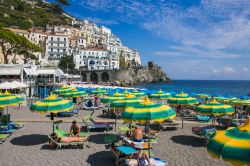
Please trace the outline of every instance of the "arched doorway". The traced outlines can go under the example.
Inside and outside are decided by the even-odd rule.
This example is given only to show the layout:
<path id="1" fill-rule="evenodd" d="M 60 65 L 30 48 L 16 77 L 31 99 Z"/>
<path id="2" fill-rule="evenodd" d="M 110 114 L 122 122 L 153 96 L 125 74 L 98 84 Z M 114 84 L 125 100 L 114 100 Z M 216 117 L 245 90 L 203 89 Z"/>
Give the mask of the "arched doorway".
<path id="1" fill-rule="evenodd" d="M 90 81 L 95 84 L 99 83 L 98 82 L 98 77 L 97 73 L 93 72 L 90 74 Z"/>
<path id="2" fill-rule="evenodd" d="M 101 75 L 101 81 L 104 82 L 108 82 L 109 80 L 109 74 L 107 72 L 103 72 Z"/>
<path id="3" fill-rule="evenodd" d="M 87 82 L 87 75 L 84 73 L 82 73 L 82 82 Z"/>

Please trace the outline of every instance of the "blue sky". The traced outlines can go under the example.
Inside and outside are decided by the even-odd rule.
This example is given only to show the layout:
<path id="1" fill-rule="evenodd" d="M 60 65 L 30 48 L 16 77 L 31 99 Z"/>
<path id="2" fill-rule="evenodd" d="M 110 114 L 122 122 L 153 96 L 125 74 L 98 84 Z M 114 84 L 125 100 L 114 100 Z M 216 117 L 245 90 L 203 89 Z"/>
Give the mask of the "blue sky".
<path id="1" fill-rule="evenodd" d="M 137 49 L 140 53 L 144 64 L 149 60 L 153 60 L 163 68 L 172 79 L 228 79 L 232 80 L 241 79 L 250 79 L 250 9 L 250 0 L 70 0 L 71 6 L 66 8 L 67 12 L 80 19 L 86 18 L 100 25 L 104 25 L 112 29 L 113 33 L 118 35 L 126 46 Z"/>

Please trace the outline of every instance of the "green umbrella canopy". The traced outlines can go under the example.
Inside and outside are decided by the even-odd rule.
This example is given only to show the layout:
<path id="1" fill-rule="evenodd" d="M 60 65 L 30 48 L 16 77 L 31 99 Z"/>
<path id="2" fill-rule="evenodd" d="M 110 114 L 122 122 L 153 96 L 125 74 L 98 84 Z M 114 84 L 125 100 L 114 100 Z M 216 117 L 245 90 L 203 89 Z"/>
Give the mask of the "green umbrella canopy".
<path id="1" fill-rule="evenodd" d="M 42 100 L 32 104 L 30 107 L 30 109 L 32 112 L 47 113 L 55 113 L 69 111 L 73 108 L 73 104 L 72 101 L 66 100 L 65 100 L 58 98 L 52 94 L 50 94 L 50 96 Z"/>
<path id="2" fill-rule="evenodd" d="M 24 99 L 21 97 L 11 94 L 7 91 L 3 94 L 1 92 L 0 97 L 0 107 L 4 107 L 16 105 L 22 103 L 23 103 Z"/>
<path id="3" fill-rule="evenodd" d="M 111 109 L 116 108 L 118 110 L 120 110 L 124 109 L 129 106 L 133 106 L 139 104 L 141 102 L 143 102 L 143 100 L 141 100 L 135 97 L 131 94 L 128 94 L 126 98 L 122 100 L 118 100 L 111 103 L 110 107 Z"/>
<path id="4" fill-rule="evenodd" d="M 157 91 L 157 93 L 154 93 L 150 95 L 150 98 L 157 99 L 161 99 L 164 100 L 162 99 L 167 99 L 171 97 L 171 94 L 169 93 L 165 93 L 161 90 Z"/>
<path id="5" fill-rule="evenodd" d="M 230 99 L 229 104 L 236 105 L 250 105 L 250 100 L 231 100 Z"/>
<path id="6" fill-rule="evenodd" d="M 239 127 L 231 127 L 226 130 L 219 130 L 215 132 L 215 133 L 209 142 L 207 147 L 208 151 L 212 154 L 217 157 L 221 157 L 225 160 L 232 162 L 232 164 L 237 165 L 250 165 L 250 120 L 249 117 L 247 123 Z"/>
<path id="7" fill-rule="evenodd" d="M 100 89 L 102 88 L 98 88 L 90 92 L 93 94 L 98 95 L 108 94 L 107 93 L 107 91 L 105 90 Z"/>
<path id="8" fill-rule="evenodd" d="M 115 95 L 103 97 L 99 100 L 103 103 L 110 103 L 118 100 L 122 100 L 126 98 L 124 95 L 125 94 L 121 94 L 117 92 L 114 94 Z"/>
<path id="9" fill-rule="evenodd" d="M 65 98 L 74 98 L 72 97 L 76 98 L 80 97 L 84 97 L 88 96 L 87 92 L 85 91 L 78 91 L 77 89 L 73 89 L 73 91 L 72 92 L 68 92 L 63 94 L 60 94 Z"/>
<path id="10" fill-rule="evenodd" d="M 125 121 L 129 121 L 133 120 L 141 122 L 146 122 L 152 120 L 152 121 L 161 122 L 167 119 L 174 119 L 172 118 L 176 117 L 176 113 L 173 108 L 170 107 L 166 105 L 156 104 L 150 101 L 148 97 L 146 97 L 145 101 L 137 105 L 135 105 L 131 107 L 127 107 L 122 113 L 122 117 Z"/>
<path id="11" fill-rule="evenodd" d="M 131 93 L 131 94 L 137 97 L 142 97 L 146 96 L 146 94 L 142 92 L 140 92 L 136 89 L 132 92 Z"/>
<path id="12" fill-rule="evenodd" d="M 177 94 L 173 97 L 170 97 L 168 100 L 168 104 L 174 104 L 183 105 L 187 105 L 198 104 L 199 103 L 197 99 L 189 96 L 188 94 L 181 92 L 183 93 Z"/>
<path id="13" fill-rule="evenodd" d="M 210 98 L 210 96 L 206 94 L 197 94 L 192 97 L 203 99 L 204 98 Z"/>
<path id="14" fill-rule="evenodd" d="M 234 113 L 234 108 L 232 106 L 228 105 L 222 104 L 218 102 L 214 99 L 214 100 L 207 104 L 203 104 L 198 106 L 195 108 L 195 112 L 202 114 L 209 115 L 217 115 L 215 116 L 220 115 L 218 116 L 229 114 L 229 115 Z"/>
<path id="15" fill-rule="evenodd" d="M 62 87 L 56 90 L 55 91 L 56 94 L 62 94 L 72 92 L 72 91 L 71 87 L 70 89 L 68 85 L 63 85 Z"/>

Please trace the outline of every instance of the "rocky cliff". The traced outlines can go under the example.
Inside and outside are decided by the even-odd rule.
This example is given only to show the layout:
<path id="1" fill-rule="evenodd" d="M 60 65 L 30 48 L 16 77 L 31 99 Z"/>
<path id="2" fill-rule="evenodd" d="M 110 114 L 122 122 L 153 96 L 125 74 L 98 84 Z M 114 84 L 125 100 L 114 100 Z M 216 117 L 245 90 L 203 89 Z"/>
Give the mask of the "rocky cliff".
<path id="1" fill-rule="evenodd" d="M 129 68 L 125 70 L 123 70 L 117 71 L 116 75 L 115 80 L 119 81 L 123 83 L 143 83 L 162 82 L 169 82 L 171 81 L 168 77 L 166 73 L 157 65 L 152 62 L 149 62 L 147 67 L 133 68 Z"/>

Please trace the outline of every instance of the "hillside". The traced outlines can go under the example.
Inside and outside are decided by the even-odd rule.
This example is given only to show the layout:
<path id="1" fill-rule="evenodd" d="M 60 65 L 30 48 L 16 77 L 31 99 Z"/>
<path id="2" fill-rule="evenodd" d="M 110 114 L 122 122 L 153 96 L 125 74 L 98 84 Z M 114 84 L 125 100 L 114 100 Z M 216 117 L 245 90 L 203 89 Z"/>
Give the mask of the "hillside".
<path id="1" fill-rule="evenodd" d="M 7 27 L 17 27 L 21 29 L 27 29 L 33 27 L 44 27 L 48 24 L 53 25 L 67 25 L 69 22 L 69 18 L 66 17 L 61 14 L 57 6 L 54 4 L 45 3 L 40 0 L 36 0 L 32 1 L 32 0 L 27 1 L 23 0 L 0 0 L 0 23 L 3 24 Z"/>

